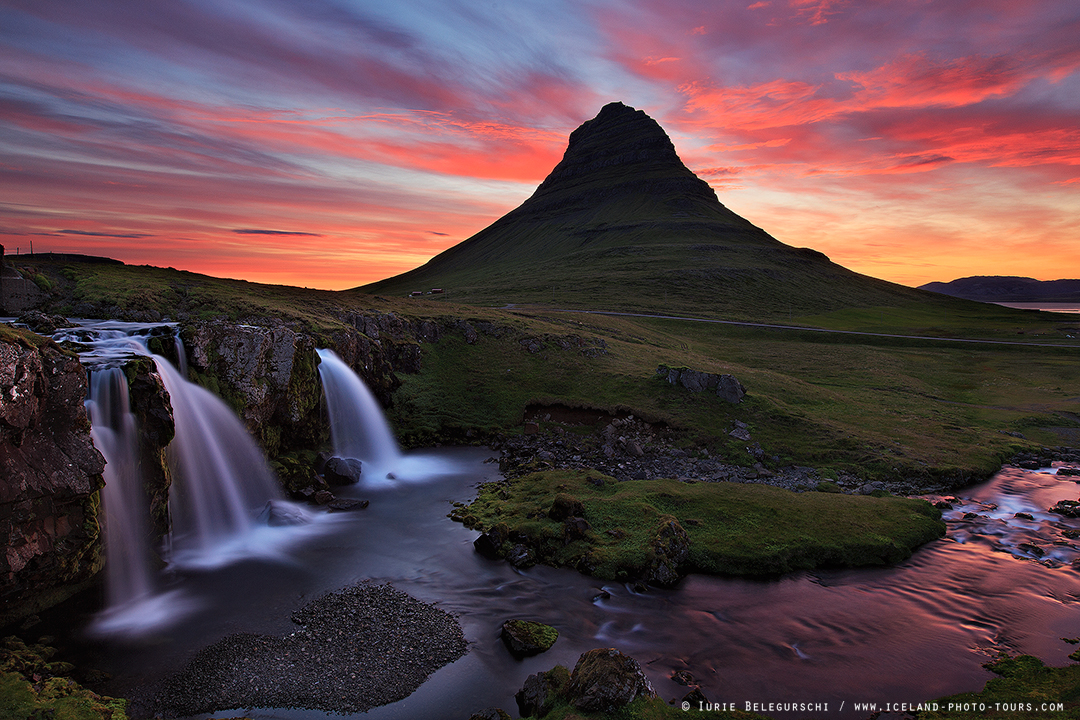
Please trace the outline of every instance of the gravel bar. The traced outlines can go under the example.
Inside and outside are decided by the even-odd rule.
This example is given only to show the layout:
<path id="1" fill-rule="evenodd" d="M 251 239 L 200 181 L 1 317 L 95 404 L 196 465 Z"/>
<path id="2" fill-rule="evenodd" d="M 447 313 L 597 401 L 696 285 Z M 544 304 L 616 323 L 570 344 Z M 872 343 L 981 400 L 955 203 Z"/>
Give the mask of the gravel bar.
<path id="1" fill-rule="evenodd" d="M 154 703 L 154 713 L 169 717 L 179 717 L 230 709 L 273 708 L 305 708 L 345 714 L 361 712 L 408 697 L 435 670 L 463 656 L 468 648 L 460 625 L 454 616 L 387 585 L 361 584 L 324 596 L 303 607 L 290 617 L 301 629 L 283 637 L 243 633 L 232 635 L 200 651 L 184 670 L 166 680 Z"/>

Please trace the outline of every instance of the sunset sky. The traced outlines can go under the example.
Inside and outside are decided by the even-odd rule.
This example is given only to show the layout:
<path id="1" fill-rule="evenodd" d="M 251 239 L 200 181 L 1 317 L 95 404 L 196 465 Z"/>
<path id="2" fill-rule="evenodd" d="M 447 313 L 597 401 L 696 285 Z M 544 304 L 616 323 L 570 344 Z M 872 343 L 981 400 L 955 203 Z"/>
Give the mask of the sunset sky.
<path id="1" fill-rule="evenodd" d="M 816 248 L 855 271 L 909 285 L 979 274 L 1027 275 L 1041 279 L 1080 278 L 1080 3 L 1069 0 L 517 0 L 404 0 L 384 3 L 359 0 L 0 0 L 0 241 L 9 252 L 78 252 L 247 280 L 334 289 L 352 287 L 405 271 L 473 234 L 524 201 L 562 156 L 569 132 L 616 99 L 646 112 L 665 128 L 688 167 L 713 185 L 722 203 L 787 244 Z"/>

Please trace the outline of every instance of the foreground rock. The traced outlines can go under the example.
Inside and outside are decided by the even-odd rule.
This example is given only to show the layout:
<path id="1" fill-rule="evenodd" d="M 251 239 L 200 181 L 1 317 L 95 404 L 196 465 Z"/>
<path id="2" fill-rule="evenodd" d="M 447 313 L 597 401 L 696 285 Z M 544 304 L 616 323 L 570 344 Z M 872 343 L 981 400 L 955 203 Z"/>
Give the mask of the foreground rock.
<path id="1" fill-rule="evenodd" d="M 0 325 L 0 544 L 5 548 L 0 561 L 0 624 L 11 622 L 61 602 L 89 584 L 103 564 L 98 520 L 99 490 L 103 485 L 104 459 L 93 445 L 84 401 L 87 394 L 87 376 L 78 359 L 41 337 Z"/>
<path id="2" fill-rule="evenodd" d="M 301 629 L 284 637 L 244 633 L 232 635 L 199 652 L 183 671 L 166 681 L 145 714 L 178 717 L 238 708 L 265 707 L 305 708 L 345 714 L 359 713 L 409 696 L 435 670 L 465 655 L 466 641 L 456 618 L 387 585 L 362 584 L 320 598 L 291 615 Z"/>
<path id="3" fill-rule="evenodd" d="M 581 712 L 612 714 L 639 698 L 657 697 L 654 690 L 635 659 L 613 648 L 597 648 L 581 655 L 572 673 L 560 665 L 549 671 L 530 676 L 515 697 L 522 717 L 543 717 L 559 701 L 566 701 Z"/>
<path id="4" fill-rule="evenodd" d="M 574 668 L 567 694 L 573 705 L 582 711 L 610 713 L 630 703 L 639 697 L 651 697 L 657 695 L 635 659 L 615 649 L 593 649 L 581 656 Z"/>

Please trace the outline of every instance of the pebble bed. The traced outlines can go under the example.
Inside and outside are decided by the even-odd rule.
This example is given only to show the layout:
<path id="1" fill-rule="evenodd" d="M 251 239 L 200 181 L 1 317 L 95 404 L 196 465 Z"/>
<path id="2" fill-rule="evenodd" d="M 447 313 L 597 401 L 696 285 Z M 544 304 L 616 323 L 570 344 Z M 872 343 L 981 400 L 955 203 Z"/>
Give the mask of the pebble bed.
<path id="1" fill-rule="evenodd" d="M 305 708 L 345 714 L 357 713 L 407 697 L 435 670 L 465 655 L 468 646 L 457 618 L 390 586 L 363 583 L 319 598 L 293 614 L 290 618 L 302 628 L 284 637 L 243 633 L 232 635 L 200 651 L 184 670 L 168 679 L 154 700 L 151 714 L 168 717 L 180 717 L 229 709 L 275 708 Z"/>

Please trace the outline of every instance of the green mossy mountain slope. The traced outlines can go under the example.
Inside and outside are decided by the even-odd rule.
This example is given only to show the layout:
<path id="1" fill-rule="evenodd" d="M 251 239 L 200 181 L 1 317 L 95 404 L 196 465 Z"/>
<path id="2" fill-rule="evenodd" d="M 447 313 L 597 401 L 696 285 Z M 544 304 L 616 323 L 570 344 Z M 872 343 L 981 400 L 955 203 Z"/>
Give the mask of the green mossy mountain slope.
<path id="1" fill-rule="evenodd" d="M 363 292 L 402 295 L 435 287 L 444 288 L 454 301 L 475 304 L 540 303 L 572 308 L 681 311 L 755 320 L 789 315 L 793 307 L 801 313 L 821 313 L 844 307 L 891 305 L 934 297 L 930 294 L 863 276 L 837 265 L 815 250 L 787 246 L 722 205 L 709 185 L 684 166 L 664 130 L 643 112 L 614 102 L 572 133 L 563 159 L 526 202 L 475 235 L 435 257 L 420 268 L 360 288 Z"/>

